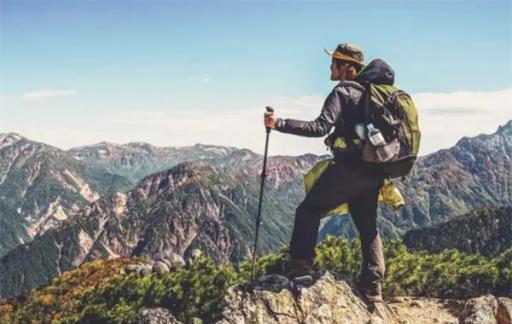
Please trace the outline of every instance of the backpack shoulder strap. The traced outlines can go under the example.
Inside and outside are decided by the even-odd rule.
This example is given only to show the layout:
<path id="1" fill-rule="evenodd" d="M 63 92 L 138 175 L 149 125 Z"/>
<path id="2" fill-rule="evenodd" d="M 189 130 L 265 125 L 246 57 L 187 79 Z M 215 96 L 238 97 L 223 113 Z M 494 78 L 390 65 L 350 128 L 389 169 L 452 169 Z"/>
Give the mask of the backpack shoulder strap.
<path id="1" fill-rule="evenodd" d="M 362 102 L 363 100 L 362 105 L 364 113 L 364 121 L 367 122 L 369 121 L 370 115 L 371 92 L 371 84 L 369 83 L 368 82 L 365 86 L 365 92 L 363 93 L 363 97 L 361 98 Z"/>

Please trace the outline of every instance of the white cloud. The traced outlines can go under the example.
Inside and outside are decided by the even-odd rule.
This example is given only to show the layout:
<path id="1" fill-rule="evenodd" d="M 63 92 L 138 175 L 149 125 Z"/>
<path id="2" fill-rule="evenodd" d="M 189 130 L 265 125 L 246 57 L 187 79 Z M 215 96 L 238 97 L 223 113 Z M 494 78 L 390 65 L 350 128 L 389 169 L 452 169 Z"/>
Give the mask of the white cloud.
<path id="1" fill-rule="evenodd" d="M 450 93 L 418 93 L 411 95 L 419 111 L 419 119 L 422 136 L 420 151 L 421 156 L 443 148 L 448 148 L 454 145 L 461 138 L 465 136 L 471 137 L 483 133 L 492 133 L 496 131 L 497 127 L 512 119 L 512 88 L 498 91 L 458 91 Z"/>
<path id="2" fill-rule="evenodd" d="M 33 100 L 44 99 L 48 98 L 53 97 L 72 96 L 76 94 L 76 91 L 71 89 L 65 89 L 61 90 L 53 89 L 43 89 L 45 90 L 40 90 L 29 92 L 23 93 L 22 95 L 22 99 L 25 100 Z"/>
<path id="3" fill-rule="evenodd" d="M 483 91 L 458 91 L 450 93 L 419 93 L 413 94 L 413 98 L 416 104 L 417 105 L 428 111 L 434 109 L 445 109 L 449 112 L 458 108 L 479 110 L 481 113 L 485 113 L 487 108 L 488 109 L 492 107 L 496 108 L 503 107 L 508 103 L 509 109 L 512 102 L 512 88 L 498 91 L 485 92 Z"/>
<path id="4" fill-rule="evenodd" d="M 263 124 L 263 115 L 266 105 L 274 107 L 277 115 L 289 118 L 309 120 L 316 118 L 322 106 L 324 98 L 319 95 L 305 95 L 297 97 L 282 97 L 265 99 L 260 103 L 247 107 L 232 110 L 218 109 L 207 109 L 191 107 L 178 109 L 172 109 L 172 111 L 128 111 L 122 114 L 106 118 L 113 124 L 112 129 L 131 129 L 126 141 L 146 141 L 156 145 L 166 146 L 170 145 L 175 146 L 188 145 L 197 143 L 223 145 L 249 149 L 263 154 L 265 131 Z M 272 132 L 268 153 L 272 155 L 285 154 L 299 155 L 308 152 L 323 154 L 327 154 L 322 138 L 308 138 Z"/>
<path id="5" fill-rule="evenodd" d="M 263 113 L 266 105 L 273 106 L 278 117 L 311 120 L 315 119 L 320 112 L 324 99 L 322 95 L 306 95 L 297 97 L 280 97 L 266 100 L 259 104 L 235 110 L 208 110 L 191 108 L 169 111 L 137 111 L 127 112 L 120 116 L 108 118 L 121 129 L 137 130 L 145 140 L 158 145 L 188 145 L 194 143 L 214 144 L 249 148 L 262 154 L 264 143 Z M 503 91 L 483 92 L 459 91 L 451 93 L 417 93 L 412 95 L 420 114 L 419 118 L 422 135 L 420 154 L 424 155 L 445 148 L 452 147 L 462 136 L 475 136 L 481 133 L 491 133 L 511 118 L 512 88 Z M 294 155 L 306 153 L 325 154 L 329 153 L 323 143 L 323 138 L 308 138 L 273 132 L 271 136 L 270 154 L 290 154 Z"/>
<path id="6" fill-rule="evenodd" d="M 156 110 L 148 107 L 135 111 L 127 109 L 116 113 L 106 113 L 99 119 L 91 115 L 87 121 L 63 123 L 61 119 L 58 124 L 49 124 L 34 123 L 24 127 L 14 119 L 10 128 L 14 131 L 37 138 L 38 134 L 46 134 L 41 140 L 60 147 L 67 147 L 84 145 L 103 140 L 120 143 L 135 141 L 142 141 L 161 146 L 182 146 L 196 143 L 213 144 L 247 148 L 263 154 L 265 135 L 263 124 L 263 114 L 267 104 L 275 109 L 277 117 L 311 120 L 315 119 L 320 112 L 324 99 L 323 95 L 310 94 L 296 97 L 263 98 L 261 102 L 234 109 L 217 108 L 210 108 L 190 106 L 176 106 L 163 110 Z M 453 146 L 462 136 L 475 136 L 481 133 L 494 133 L 498 127 L 512 118 L 512 89 L 486 92 L 459 91 L 450 93 L 417 93 L 412 95 L 420 114 L 420 126 L 422 133 L 420 153 L 422 155 Z M 271 132 L 269 150 L 270 155 L 285 154 L 297 155 L 306 153 L 327 154 L 322 138 L 308 138 L 275 132 Z M 73 127 L 73 131 L 59 129 L 61 124 Z"/>
<path id="7" fill-rule="evenodd" d="M 305 95 L 297 97 L 281 97 L 275 98 L 270 100 L 272 108 L 275 108 L 276 112 L 278 111 L 280 115 L 286 115 L 295 118 L 294 116 L 305 116 L 313 114 L 318 114 L 323 104 L 324 98 L 323 96 L 314 94 L 315 95 Z"/>

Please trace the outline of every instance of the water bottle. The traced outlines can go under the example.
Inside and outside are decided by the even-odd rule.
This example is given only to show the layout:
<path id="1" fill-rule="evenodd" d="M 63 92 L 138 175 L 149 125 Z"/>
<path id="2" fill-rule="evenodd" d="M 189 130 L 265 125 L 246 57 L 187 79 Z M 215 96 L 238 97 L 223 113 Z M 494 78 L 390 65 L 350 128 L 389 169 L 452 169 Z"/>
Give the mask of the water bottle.
<path id="1" fill-rule="evenodd" d="M 374 127 L 375 126 L 371 123 L 367 125 L 368 133 L 368 138 L 372 144 L 372 145 L 377 147 L 386 145 L 386 142 L 382 134 L 379 129 Z"/>
<path id="2" fill-rule="evenodd" d="M 387 144 L 382 134 L 379 129 L 374 127 L 371 123 L 367 125 L 368 133 L 368 138 L 372 144 L 372 145 L 376 147 L 376 154 L 380 161 L 385 161 L 390 158 L 390 154 L 386 149 L 386 144 Z"/>

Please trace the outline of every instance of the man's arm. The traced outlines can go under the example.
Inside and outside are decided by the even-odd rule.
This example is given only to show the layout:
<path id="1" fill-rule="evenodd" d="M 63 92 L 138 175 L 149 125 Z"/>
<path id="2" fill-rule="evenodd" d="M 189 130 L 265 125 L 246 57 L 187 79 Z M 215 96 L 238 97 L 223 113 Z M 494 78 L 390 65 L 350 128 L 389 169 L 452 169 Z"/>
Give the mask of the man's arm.
<path id="1" fill-rule="evenodd" d="M 281 132 L 286 133 L 309 137 L 321 137 L 329 133 L 334 124 L 340 116 L 342 107 L 340 93 L 334 89 L 325 100 L 321 113 L 314 121 L 306 121 L 291 119 L 285 119 L 277 118 L 276 120 L 275 129 Z"/>

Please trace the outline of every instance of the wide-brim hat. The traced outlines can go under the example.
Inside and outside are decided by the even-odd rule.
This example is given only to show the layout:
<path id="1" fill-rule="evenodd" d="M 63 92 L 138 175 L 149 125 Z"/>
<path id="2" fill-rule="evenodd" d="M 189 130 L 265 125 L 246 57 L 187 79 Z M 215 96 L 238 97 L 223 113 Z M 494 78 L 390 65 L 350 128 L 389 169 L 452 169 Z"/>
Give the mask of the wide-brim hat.
<path id="1" fill-rule="evenodd" d="M 356 64 L 360 66 L 360 67 L 364 67 L 364 54 L 362 50 L 357 46 L 352 44 L 344 43 L 340 43 L 334 51 L 330 51 L 326 49 L 323 50 L 330 56 L 344 61 L 352 62 Z"/>

